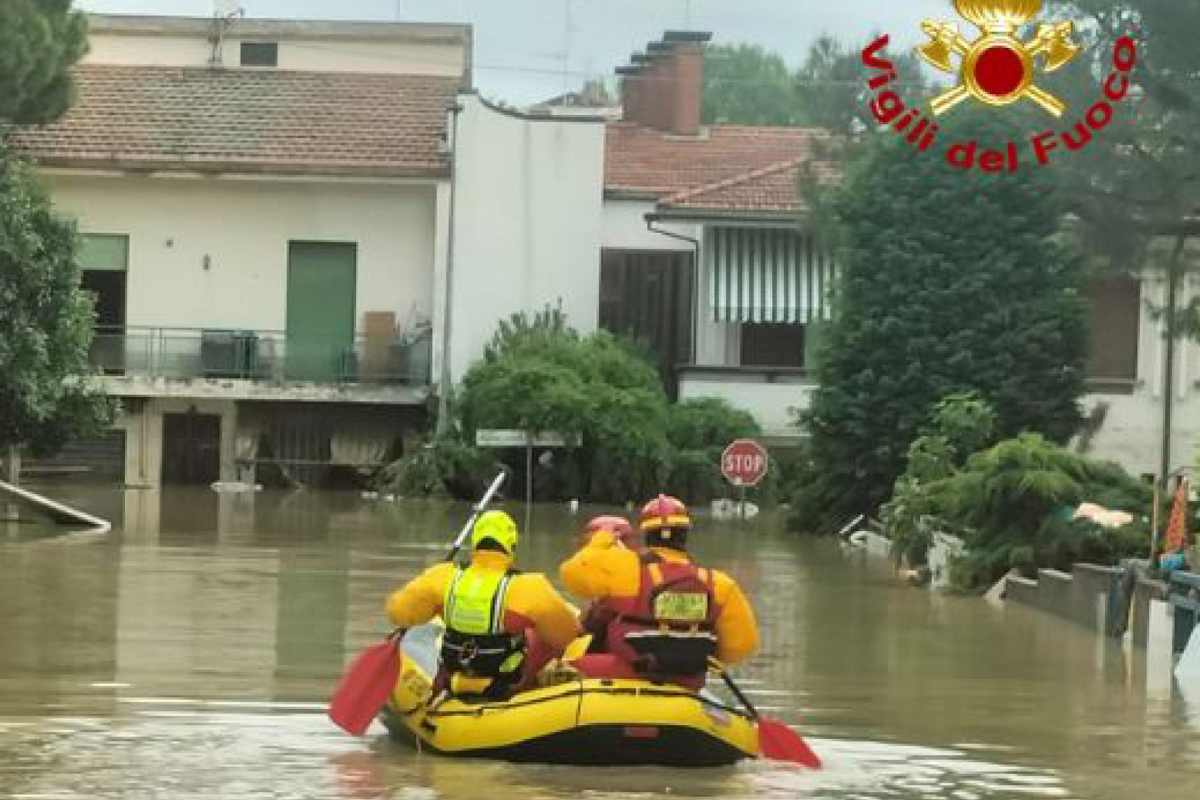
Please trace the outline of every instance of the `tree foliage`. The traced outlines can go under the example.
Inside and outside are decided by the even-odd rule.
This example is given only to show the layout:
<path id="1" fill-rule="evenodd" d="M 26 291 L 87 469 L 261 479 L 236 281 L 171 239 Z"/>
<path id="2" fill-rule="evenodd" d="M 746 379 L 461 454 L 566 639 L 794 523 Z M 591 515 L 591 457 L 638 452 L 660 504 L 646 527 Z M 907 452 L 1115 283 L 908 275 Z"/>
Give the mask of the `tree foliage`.
<path id="1" fill-rule="evenodd" d="M 1086 337 L 1081 265 L 1054 240 L 1059 210 L 1043 176 L 1032 170 L 1004 176 L 949 170 L 914 152 L 901 138 L 888 134 L 876 137 L 853 166 L 832 202 L 841 227 L 838 290 L 834 298 L 835 320 L 826 328 L 815 374 L 819 386 L 801 422 L 812 432 L 812 476 L 796 497 L 799 527 L 824 531 L 859 513 L 874 511 L 887 499 L 933 403 L 953 393 L 974 392 L 995 409 L 998 437 L 1036 430 L 1056 441 L 1066 441 L 1079 425 Z M 1004 142 L 1011 132 L 998 129 L 995 116 L 961 113 L 945 122 L 945 137 Z"/>
<path id="2" fill-rule="evenodd" d="M 1115 272 L 1135 272 L 1146 269 L 1179 275 L 1200 265 L 1190 246 L 1200 234 L 1197 212 L 1200 207 L 1200 49 L 1195 44 L 1200 25 L 1200 3 L 1171 0 L 1054 0 L 1052 10 L 1079 23 L 1075 26 L 1085 46 L 1086 60 L 1063 89 L 1077 116 L 1103 96 L 1102 84 L 1112 70 L 1113 48 L 1120 36 L 1131 35 L 1137 43 L 1138 57 L 1128 98 L 1115 104 L 1115 120 L 1084 149 L 1059 160 L 1056 171 L 1071 209 L 1079 220 L 1078 240 L 1098 269 Z M 1179 316 L 1185 324 L 1173 329 L 1200 337 L 1200 307 L 1194 304 Z"/>
<path id="3" fill-rule="evenodd" d="M 71 8 L 71 0 L 4 0 L 0 5 L 0 123 L 23 124 L 44 124 L 61 117 L 72 103 L 73 86 L 70 69 L 87 52 L 87 22 L 84 14 Z"/>
<path id="4" fill-rule="evenodd" d="M 705 50 L 702 110 L 704 122 L 786 126 L 799 124 L 800 119 L 793 75 L 780 54 L 772 53 L 757 45 L 736 44 L 732 45 L 711 45 Z"/>
<path id="5" fill-rule="evenodd" d="M 829 36 L 822 36 L 813 44 L 798 69 L 790 69 L 782 56 L 755 45 L 712 45 L 705 52 L 703 105 L 704 121 L 708 123 L 819 127 L 841 134 L 859 132 L 871 125 L 866 105 L 867 95 L 859 51 Z M 915 102 L 926 89 L 918 60 L 911 52 L 892 55 L 899 76 L 897 82 Z"/>
<path id="6" fill-rule="evenodd" d="M 535 476 L 539 499 L 572 498 L 621 503 L 668 489 L 684 497 L 699 500 L 715 496 L 723 487 L 718 465 L 720 451 L 730 440 L 760 432 L 752 417 L 719 400 L 698 400 L 669 404 L 656 368 L 631 344 L 602 331 L 583 337 L 571 328 L 559 309 L 547 308 L 533 315 L 519 313 L 502 322 L 480 361 L 466 373 L 454 403 L 454 432 L 420 453 L 410 454 L 382 476 L 387 489 L 404 494 L 428 494 L 471 484 L 491 461 L 470 446 L 478 429 L 499 428 L 561 433 L 578 441 L 578 446 L 548 452 L 553 469 L 540 468 Z M 525 476 L 524 452 L 496 451 L 519 475 Z"/>
<path id="7" fill-rule="evenodd" d="M 55 216 L 30 167 L 15 159 L 0 144 L 0 310 L 0 442 L 0 446 L 28 444 L 37 452 L 54 451 L 70 438 L 91 434 L 110 421 L 112 409 L 108 400 L 87 382 L 89 346 L 92 338 L 93 310 L 90 298 L 80 287 L 80 272 L 76 259 L 77 238 L 74 224 Z"/>
<path id="8" fill-rule="evenodd" d="M 860 48 L 850 47 L 831 36 L 822 36 L 811 46 L 804 62 L 795 75 L 796 90 L 801 124 L 824 128 L 841 135 L 851 135 L 874 129 L 878 124 L 868 110 L 869 92 L 863 70 Z M 919 103 L 928 91 L 920 61 L 912 51 L 889 53 L 889 58 L 894 64 L 897 77 L 889 86 L 901 91 L 911 104 Z"/>

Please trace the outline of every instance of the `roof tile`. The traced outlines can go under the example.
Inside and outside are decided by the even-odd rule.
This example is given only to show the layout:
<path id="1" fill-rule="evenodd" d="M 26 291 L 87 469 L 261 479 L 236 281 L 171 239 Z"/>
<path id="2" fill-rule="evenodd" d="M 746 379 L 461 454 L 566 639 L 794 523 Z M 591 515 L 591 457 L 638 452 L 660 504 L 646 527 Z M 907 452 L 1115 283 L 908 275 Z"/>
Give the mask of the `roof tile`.
<path id="1" fill-rule="evenodd" d="M 824 160 L 822 145 L 830 141 L 830 133 L 812 128 L 723 125 L 711 125 L 698 137 L 676 136 L 630 122 L 610 123 L 606 138 L 605 188 L 608 192 L 642 194 L 656 197 L 664 207 L 734 211 L 758 211 L 779 212 L 799 210 L 803 207 L 797 191 L 800 172 L 810 161 L 819 179 L 829 179 L 837 173 L 834 165 Z"/>
<path id="2" fill-rule="evenodd" d="M 446 174 L 449 163 L 440 146 L 446 125 L 446 107 L 458 88 L 458 79 L 433 76 L 102 65 L 83 65 L 76 69 L 78 100 L 66 116 L 51 125 L 15 130 L 10 140 L 20 152 L 47 166 L 111 166 L 171 170 L 247 170 L 286 173 L 362 174 L 384 176 Z"/>

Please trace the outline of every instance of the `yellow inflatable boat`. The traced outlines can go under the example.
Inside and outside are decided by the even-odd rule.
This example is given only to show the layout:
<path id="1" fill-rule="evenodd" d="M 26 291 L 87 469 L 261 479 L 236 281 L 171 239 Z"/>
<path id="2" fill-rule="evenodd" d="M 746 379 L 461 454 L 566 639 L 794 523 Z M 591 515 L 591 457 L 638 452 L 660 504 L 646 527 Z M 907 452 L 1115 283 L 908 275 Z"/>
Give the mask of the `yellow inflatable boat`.
<path id="1" fill-rule="evenodd" d="M 706 692 L 697 694 L 682 688 L 639 680 L 609 679 L 578 679 L 522 693 L 506 701 L 449 698 L 428 706 L 429 688 L 435 671 L 441 628 L 430 625 L 408 631 L 402 646 L 400 677 L 381 718 L 394 738 L 446 755 L 581 765 L 616 765 L 719 766 L 758 756 L 758 732 L 754 721 Z"/>

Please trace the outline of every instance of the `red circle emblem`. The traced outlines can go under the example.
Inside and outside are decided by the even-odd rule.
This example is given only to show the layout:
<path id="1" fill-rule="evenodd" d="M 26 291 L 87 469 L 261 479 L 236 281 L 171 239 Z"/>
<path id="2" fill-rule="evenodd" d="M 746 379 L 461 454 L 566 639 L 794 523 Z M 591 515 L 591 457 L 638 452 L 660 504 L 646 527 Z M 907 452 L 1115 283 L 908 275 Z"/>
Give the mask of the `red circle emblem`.
<path id="1" fill-rule="evenodd" d="M 975 80 L 981 90 L 994 97 L 1005 97 L 1017 91 L 1021 86 L 1025 77 L 1025 67 L 1019 54 L 1007 45 L 994 45 L 981 52 L 974 66 Z"/>

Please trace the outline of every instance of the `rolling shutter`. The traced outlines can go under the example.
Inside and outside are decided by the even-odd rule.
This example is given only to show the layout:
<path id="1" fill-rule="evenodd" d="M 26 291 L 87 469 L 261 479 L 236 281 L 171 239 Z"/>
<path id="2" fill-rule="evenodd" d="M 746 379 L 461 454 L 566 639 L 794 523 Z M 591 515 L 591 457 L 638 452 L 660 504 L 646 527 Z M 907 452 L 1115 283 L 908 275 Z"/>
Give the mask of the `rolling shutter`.
<path id="1" fill-rule="evenodd" d="M 816 247 L 811 237 L 790 229 L 718 227 L 710 229 L 708 244 L 711 258 L 710 295 L 713 321 L 718 322 L 807 323 L 812 320 L 829 318 L 828 295 L 835 273 L 831 259 Z"/>

